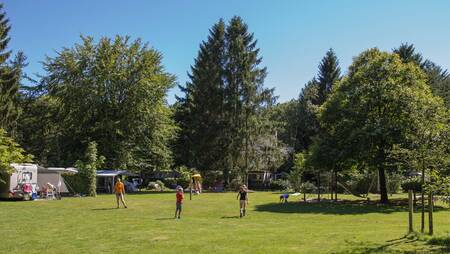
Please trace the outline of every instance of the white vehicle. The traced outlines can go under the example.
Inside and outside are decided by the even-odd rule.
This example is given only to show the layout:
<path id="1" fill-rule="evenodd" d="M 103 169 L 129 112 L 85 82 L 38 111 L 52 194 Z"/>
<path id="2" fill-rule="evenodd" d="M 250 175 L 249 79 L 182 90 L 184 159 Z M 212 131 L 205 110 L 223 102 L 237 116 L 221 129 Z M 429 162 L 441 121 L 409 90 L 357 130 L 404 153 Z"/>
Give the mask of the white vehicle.
<path id="1" fill-rule="evenodd" d="M 33 193 L 36 193 L 37 182 L 38 172 L 38 165 L 34 164 L 10 164 L 14 169 L 13 173 L 8 177 L 1 177 L 4 182 L 0 183 L 0 198 L 11 198 L 27 200 L 31 200 L 33 196 Z"/>

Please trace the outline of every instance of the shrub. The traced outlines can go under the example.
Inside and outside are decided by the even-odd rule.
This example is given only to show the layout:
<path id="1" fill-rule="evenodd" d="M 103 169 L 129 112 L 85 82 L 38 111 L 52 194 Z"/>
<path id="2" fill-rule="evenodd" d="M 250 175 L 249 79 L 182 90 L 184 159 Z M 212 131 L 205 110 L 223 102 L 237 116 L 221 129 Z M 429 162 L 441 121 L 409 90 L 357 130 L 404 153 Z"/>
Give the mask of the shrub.
<path id="1" fill-rule="evenodd" d="M 300 188 L 300 192 L 305 193 L 313 193 L 317 192 L 317 188 L 313 183 L 309 182 L 305 182 L 301 184 Z"/>
<path id="2" fill-rule="evenodd" d="M 401 187 L 406 193 L 408 190 L 412 190 L 415 192 L 420 192 L 422 188 L 421 184 L 421 180 L 420 177 L 410 177 L 412 178 L 407 178 L 402 181 L 401 183 Z"/>
<path id="3" fill-rule="evenodd" d="M 172 177 L 168 177 L 170 178 L 166 178 L 162 180 L 167 187 L 173 189 L 177 186 L 177 179 Z"/>
<path id="4" fill-rule="evenodd" d="M 239 179 L 233 179 L 228 186 L 228 189 L 232 191 L 236 191 L 239 190 L 240 186 L 244 185 L 243 184 Z"/>
<path id="5" fill-rule="evenodd" d="M 392 194 L 398 193 L 401 189 L 402 180 L 405 179 L 399 174 L 390 174 L 387 182 L 388 192 Z"/>
<path id="6" fill-rule="evenodd" d="M 276 181 L 272 181 L 269 186 L 270 189 L 276 191 L 274 190 L 283 191 L 288 190 L 290 187 L 289 181 L 287 180 L 274 180 Z"/>
<path id="7" fill-rule="evenodd" d="M 158 180 L 158 181 L 153 182 L 153 181 L 148 183 L 147 189 L 152 190 L 159 191 L 163 191 L 165 188 L 164 183 L 162 183 L 162 182 Z"/>

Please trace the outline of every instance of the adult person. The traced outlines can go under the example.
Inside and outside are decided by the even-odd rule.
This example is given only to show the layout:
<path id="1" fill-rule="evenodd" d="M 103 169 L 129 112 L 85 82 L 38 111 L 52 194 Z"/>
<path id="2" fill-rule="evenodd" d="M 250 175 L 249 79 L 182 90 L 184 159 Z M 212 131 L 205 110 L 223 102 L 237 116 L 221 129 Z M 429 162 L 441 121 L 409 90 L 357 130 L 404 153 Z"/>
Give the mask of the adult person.
<path id="1" fill-rule="evenodd" d="M 242 185 L 241 187 L 240 185 L 240 189 L 237 196 L 237 200 L 238 198 L 240 202 L 240 216 L 241 218 L 246 215 L 246 207 L 248 204 L 248 191 L 246 185 Z"/>
<path id="2" fill-rule="evenodd" d="M 124 207 L 127 208 L 127 206 L 124 200 L 124 196 L 125 192 L 124 184 L 122 182 L 120 178 L 117 178 L 117 181 L 114 187 L 114 191 L 116 195 L 117 204 L 117 208 L 120 208 L 119 201 L 120 200 Z"/>

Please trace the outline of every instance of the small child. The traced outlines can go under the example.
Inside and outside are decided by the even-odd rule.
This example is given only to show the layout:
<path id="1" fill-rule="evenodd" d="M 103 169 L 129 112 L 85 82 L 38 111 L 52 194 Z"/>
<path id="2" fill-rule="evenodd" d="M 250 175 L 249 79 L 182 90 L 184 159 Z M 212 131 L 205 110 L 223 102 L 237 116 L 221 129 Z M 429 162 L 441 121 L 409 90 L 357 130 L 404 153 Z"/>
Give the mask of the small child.
<path id="1" fill-rule="evenodd" d="M 181 186 L 177 186 L 176 200 L 176 204 L 175 219 L 180 219 L 182 208 L 182 204 L 184 197 L 183 188 Z"/>
<path id="2" fill-rule="evenodd" d="M 280 195 L 279 199 L 280 197 L 280 203 L 286 203 L 288 202 L 289 194 L 285 193 L 287 194 L 285 194 Z"/>

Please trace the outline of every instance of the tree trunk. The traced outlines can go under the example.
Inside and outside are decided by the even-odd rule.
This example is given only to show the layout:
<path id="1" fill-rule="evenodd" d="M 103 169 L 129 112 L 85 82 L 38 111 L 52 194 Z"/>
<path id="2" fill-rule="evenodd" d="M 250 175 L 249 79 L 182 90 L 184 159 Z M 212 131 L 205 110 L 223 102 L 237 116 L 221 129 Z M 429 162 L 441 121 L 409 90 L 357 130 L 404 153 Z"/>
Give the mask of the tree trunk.
<path id="1" fill-rule="evenodd" d="M 425 170 L 426 169 L 422 168 L 422 173 L 421 186 L 421 200 L 422 204 L 421 209 L 421 233 L 424 233 L 425 229 L 425 200 L 424 196 L 425 196 L 424 192 L 425 174 Z"/>
<path id="2" fill-rule="evenodd" d="M 338 186 L 338 175 L 337 171 L 334 172 L 335 176 L 334 178 L 335 180 L 334 184 L 335 194 L 335 201 L 339 200 L 338 199 L 338 192 L 337 194 Z"/>
<path id="3" fill-rule="evenodd" d="M 321 184 L 320 177 L 321 175 L 319 170 L 318 175 L 318 182 L 317 180 L 318 184 L 318 202 L 320 202 L 321 194 L 320 186 Z"/>
<path id="4" fill-rule="evenodd" d="M 408 233 L 412 233 L 414 231 L 413 226 L 413 197 L 412 190 L 410 190 L 408 191 L 408 195 L 409 213 L 409 222 Z"/>
<path id="5" fill-rule="evenodd" d="M 388 195 L 387 191 L 386 182 L 386 177 L 384 167 L 380 168 L 379 169 L 379 175 L 380 193 L 380 203 L 385 204 L 389 203 Z"/>
<path id="6" fill-rule="evenodd" d="M 429 216 L 429 234 L 432 235 L 433 235 L 434 231 L 433 226 L 433 204 L 434 206 L 433 198 L 433 194 L 431 191 L 429 194 L 428 206 L 429 204 L 429 212 L 428 210 Z"/>

